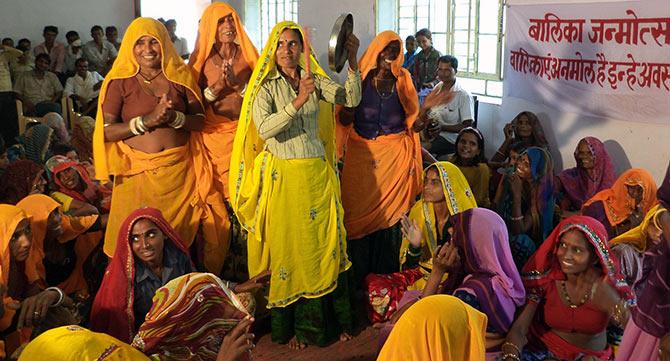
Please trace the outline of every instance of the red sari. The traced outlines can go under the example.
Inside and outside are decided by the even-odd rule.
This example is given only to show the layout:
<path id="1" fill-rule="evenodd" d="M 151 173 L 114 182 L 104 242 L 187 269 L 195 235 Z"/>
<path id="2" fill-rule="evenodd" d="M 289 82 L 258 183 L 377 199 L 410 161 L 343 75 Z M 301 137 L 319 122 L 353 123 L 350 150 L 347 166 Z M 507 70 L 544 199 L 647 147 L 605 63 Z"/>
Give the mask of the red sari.
<path id="1" fill-rule="evenodd" d="M 132 227 L 139 219 L 147 219 L 155 223 L 165 235 L 167 239 L 171 240 L 176 248 L 188 256 L 188 252 L 180 237 L 164 218 L 159 210 L 152 208 L 143 208 L 133 211 L 122 224 L 117 239 L 117 245 L 114 256 L 106 270 L 104 278 L 92 306 L 90 329 L 99 332 L 103 332 L 130 344 L 135 333 L 134 296 L 135 268 L 135 260 L 129 241 Z"/>
<path id="2" fill-rule="evenodd" d="M 585 216 L 572 216 L 564 220 L 558 225 L 526 264 L 523 269 L 522 276 L 528 295 L 528 301 L 538 303 L 545 311 L 549 308 L 558 313 L 559 307 L 553 306 L 563 303 L 555 289 L 555 281 L 567 279 L 561 269 L 556 253 L 562 235 L 566 232 L 572 230 L 577 230 L 583 233 L 585 237 L 595 250 L 604 276 L 624 300 L 631 304 L 635 303 L 634 295 L 620 271 L 618 261 L 611 251 L 608 245 L 607 233 L 603 225 L 593 218 Z M 605 360 L 611 358 L 613 350 L 609 346 L 603 350 L 595 350 L 583 349 L 571 344 L 560 337 L 547 326 L 552 320 L 564 324 L 565 320 L 561 321 L 557 315 L 549 315 L 539 316 L 544 312 L 538 312 L 535 320 L 531 326 L 529 347 L 544 348 L 560 359 L 573 360 L 580 355 L 590 355 Z M 574 314 L 564 314 L 564 318 L 579 320 L 579 325 L 571 325 L 575 327 L 594 328 L 593 324 L 602 323 L 603 319 L 609 320 L 609 316 L 596 309 L 590 301 L 576 308 L 565 307 L 560 309 Z"/>

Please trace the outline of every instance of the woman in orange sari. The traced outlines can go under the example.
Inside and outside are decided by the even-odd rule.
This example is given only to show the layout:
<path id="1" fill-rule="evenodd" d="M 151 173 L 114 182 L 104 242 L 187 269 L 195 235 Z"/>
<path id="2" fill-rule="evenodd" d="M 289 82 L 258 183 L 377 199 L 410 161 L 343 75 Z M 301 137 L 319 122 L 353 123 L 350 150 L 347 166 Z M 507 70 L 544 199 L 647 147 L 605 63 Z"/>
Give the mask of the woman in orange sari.
<path id="1" fill-rule="evenodd" d="M 0 294 L 2 301 L 0 308 L 0 359 L 10 354 L 22 344 L 29 341 L 32 332 L 32 328 L 42 324 L 63 302 L 67 300 L 62 291 L 54 287 L 45 289 L 44 285 L 39 276 L 37 269 L 39 261 L 38 255 L 33 246 L 33 237 L 30 224 L 30 217 L 19 207 L 4 204 L 0 204 Z"/>
<path id="2" fill-rule="evenodd" d="M 203 109 L 198 86 L 191 70 L 176 53 L 165 27 L 155 19 L 139 18 L 132 22 L 126 32 L 117 58 L 101 87 L 94 137 L 94 162 L 96 178 L 107 182 L 114 175 L 114 183 L 109 220 L 103 249 L 108 256 L 113 256 L 120 224 L 132 211 L 140 207 L 158 207 L 189 248 L 202 221 L 205 233 L 204 268 L 216 271 L 223 264 L 224 252 L 216 228 L 215 220 L 207 203 L 212 181 L 211 166 L 204 153 L 200 131 L 204 123 Z"/>
<path id="3" fill-rule="evenodd" d="M 202 134 L 206 153 L 212 164 L 213 176 L 213 187 L 208 197 L 208 201 L 211 205 L 216 222 L 219 226 L 218 233 L 224 238 L 220 252 L 227 253 L 230 240 L 231 220 L 229 216 L 229 199 L 228 184 L 230 160 L 244 93 L 251 74 L 258 58 L 258 53 L 245 31 L 239 17 L 233 8 L 225 3 L 213 3 L 205 9 L 200 22 L 197 42 L 188 64 L 193 70 L 199 87 L 203 93 L 205 108 L 205 122 Z M 246 258 L 246 244 L 241 244 L 239 224 L 233 220 L 233 246 L 234 256 L 238 256 L 242 259 Z M 220 273 L 221 269 L 209 271 Z"/>
<path id="4" fill-rule="evenodd" d="M 612 239 L 641 224 L 645 216 L 658 202 L 656 198 L 657 186 L 652 176 L 648 171 L 638 168 L 634 168 L 626 171 L 619 177 L 611 188 L 601 191 L 583 204 L 582 214 L 595 218 L 606 227 L 608 238 Z"/>
<path id="5" fill-rule="evenodd" d="M 37 270 L 40 279 L 50 286 L 57 286 L 68 295 L 74 295 L 76 300 L 84 300 L 88 298 L 90 291 L 88 285 L 84 270 L 85 261 L 91 256 L 94 251 L 100 251 L 97 247 L 102 237 L 100 220 L 97 214 L 87 216 L 73 217 L 62 214 L 60 204 L 48 196 L 40 194 L 27 196 L 17 204 L 31 219 L 31 227 L 33 238 L 33 250 L 38 257 Z M 102 279 L 102 273 L 97 276 Z"/>
<path id="6" fill-rule="evenodd" d="M 403 60 L 402 39 L 393 31 L 384 31 L 375 38 L 359 61 L 362 79 L 362 98 L 360 104 L 351 111 L 341 111 L 340 124 L 348 127 L 343 138 L 337 140 L 344 145 L 343 169 L 341 182 L 343 207 L 345 211 L 344 221 L 349 241 L 349 251 L 358 287 L 368 273 L 382 274 L 396 272 L 400 267 L 398 259 L 402 237 L 400 230 L 400 220 L 410 209 L 421 189 L 422 177 L 420 140 L 418 134 L 411 129 L 419 112 L 418 100 L 410 73 L 402 67 Z"/>

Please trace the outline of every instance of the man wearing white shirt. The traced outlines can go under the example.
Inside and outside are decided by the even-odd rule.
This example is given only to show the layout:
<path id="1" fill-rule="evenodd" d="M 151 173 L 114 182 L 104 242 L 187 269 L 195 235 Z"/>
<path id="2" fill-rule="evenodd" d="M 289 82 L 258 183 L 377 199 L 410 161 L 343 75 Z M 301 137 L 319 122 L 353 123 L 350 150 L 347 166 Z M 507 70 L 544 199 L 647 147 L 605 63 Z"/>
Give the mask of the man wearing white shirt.
<path id="1" fill-rule="evenodd" d="M 65 62 L 65 71 L 68 76 L 72 76 L 76 71 L 75 64 L 76 60 L 83 57 L 82 41 L 81 40 L 78 33 L 75 31 L 69 31 L 66 35 L 66 37 L 68 44 L 66 47 Z"/>
<path id="2" fill-rule="evenodd" d="M 437 76 L 440 81 L 434 88 L 426 99 L 429 104 L 425 104 L 420 114 L 420 119 L 414 127 L 416 131 L 425 130 L 431 142 L 429 151 L 437 158 L 456 152 L 455 142 L 460 130 L 472 125 L 474 110 L 473 100 L 469 92 L 460 85 L 456 78 L 458 61 L 454 56 L 446 55 L 439 58 L 438 63 Z"/>
<path id="3" fill-rule="evenodd" d="M 176 50 L 179 55 L 184 59 L 188 59 L 190 54 L 188 50 L 187 42 L 185 38 L 176 36 L 176 29 L 177 25 L 176 20 L 170 19 L 165 22 L 165 26 L 168 32 Z"/>
<path id="4" fill-rule="evenodd" d="M 100 74 L 94 71 L 88 71 L 88 62 L 85 58 L 81 58 L 76 61 L 76 74 L 68 79 L 64 89 L 64 95 L 73 98 L 78 109 L 81 114 L 89 115 L 95 117 L 97 102 L 100 88 L 104 79 Z"/>
<path id="5" fill-rule="evenodd" d="M 89 62 L 89 66 L 92 71 L 96 71 L 104 76 L 109 70 L 118 54 L 116 48 L 109 42 L 103 39 L 103 31 L 102 26 L 96 25 L 91 28 L 91 35 L 93 40 L 86 43 L 83 50 L 84 52 L 84 56 Z"/>

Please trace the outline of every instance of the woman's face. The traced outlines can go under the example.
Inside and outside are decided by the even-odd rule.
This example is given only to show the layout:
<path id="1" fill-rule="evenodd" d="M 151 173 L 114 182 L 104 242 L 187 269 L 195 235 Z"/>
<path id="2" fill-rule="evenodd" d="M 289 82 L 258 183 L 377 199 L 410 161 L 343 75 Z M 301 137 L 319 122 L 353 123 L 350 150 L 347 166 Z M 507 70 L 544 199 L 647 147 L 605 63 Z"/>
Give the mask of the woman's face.
<path id="1" fill-rule="evenodd" d="M 527 138 L 532 136 L 532 127 L 531 123 L 529 119 L 526 115 L 521 115 L 517 120 L 515 126 L 517 135 L 522 138 Z"/>
<path id="2" fill-rule="evenodd" d="M 638 185 L 626 185 L 627 191 L 627 193 L 630 198 L 634 202 L 634 206 L 637 207 L 642 201 L 644 191 L 642 187 Z"/>
<path id="3" fill-rule="evenodd" d="M 438 203 L 444 201 L 445 199 L 442 183 L 437 170 L 435 167 L 431 167 L 426 173 L 424 181 L 423 197 L 424 201 L 432 203 Z"/>
<path id="4" fill-rule="evenodd" d="M 562 234 L 558 246 L 556 253 L 561 269 L 566 274 L 579 274 L 587 270 L 594 262 L 595 255 L 592 253 L 585 236 L 581 231 L 575 230 L 571 230 Z"/>
<path id="5" fill-rule="evenodd" d="M 391 70 L 391 64 L 396 60 L 400 53 L 400 43 L 397 41 L 393 41 L 387 45 L 378 56 L 377 63 L 378 68 L 382 69 Z"/>
<path id="6" fill-rule="evenodd" d="M 595 162 L 595 158 L 592 153 L 588 144 L 585 140 L 579 142 L 577 149 L 577 159 L 579 163 L 578 165 L 582 168 L 587 169 L 593 169 Z"/>
<path id="7" fill-rule="evenodd" d="M 415 38 L 419 46 L 422 50 L 428 50 L 432 45 L 432 41 L 425 36 L 421 35 Z"/>
<path id="8" fill-rule="evenodd" d="M 276 55 L 276 63 L 280 68 L 291 69 L 296 68 L 299 64 L 300 56 L 302 56 L 303 48 L 297 32 L 291 29 L 285 29 L 280 35 L 277 46 Z"/>
<path id="9" fill-rule="evenodd" d="M 133 48 L 134 55 L 141 69 L 143 68 L 148 69 L 161 69 L 162 53 L 160 43 L 156 38 L 149 36 L 144 36 L 137 40 Z"/>
<path id="10" fill-rule="evenodd" d="M 20 262 L 25 261 L 28 257 L 32 242 L 32 234 L 30 226 L 30 221 L 26 218 L 19 222 L 13 234 L 12 235 L 9 243 L 11 256 L 16 262 Z"/>
<path id="11" fill-rule="evenodd" d="M 532 178 L 531 170 L 530 166 L 530 162 L 529 158 L 527 154 L 524 154 L 518 158 L 516 165 L 516 174 L 522 179 L 527 180 L 531 180 Z"/>
<path id="12" fill-rule="evenodd" d="M 457 147 L 458 154 L 462 159 L 467 160 L 473 159 L 479 155 L 481 151 L 478 144 L 478 137 L 474 134 L 470 132 L 464 132 L 460 137 L 458 142 Z"/>
<path id="13" fill-rule="evenodd" d="M 78 188 L 80 184 L 80 176 L 78 172 L 73 168 L 68 168 L 58 173 L 59 178 L 64 187 L 68 189 L 73 190 Z"/>
<path id="14" fill-rule="evenodd" d="M 165 239 L 166 237 L 157 225 L 153 222 L 145 218 L 139 219 L 141 220 L 136 221 L 131 230 L 130 241 L 131 247 L 135 256 L 145 263 L 154 263 L 163 261 L 163 251 Z"/>
<path id="15" fill-rule="evenodd" d="M 218 20 L 217 29 L 216 41 L 220 43 L 233 43 L 235 40 L 237 35 L 233 15 L 228 15 Z"/>
<path id="16" fill-rule="evenodd" d="M 51 238 L 55 238 L 60 236 L 63 232 L 61 224 L 62 218 L 59 208 L 55 208 L 49 215 L 47 221 L 47 233 Z"/>

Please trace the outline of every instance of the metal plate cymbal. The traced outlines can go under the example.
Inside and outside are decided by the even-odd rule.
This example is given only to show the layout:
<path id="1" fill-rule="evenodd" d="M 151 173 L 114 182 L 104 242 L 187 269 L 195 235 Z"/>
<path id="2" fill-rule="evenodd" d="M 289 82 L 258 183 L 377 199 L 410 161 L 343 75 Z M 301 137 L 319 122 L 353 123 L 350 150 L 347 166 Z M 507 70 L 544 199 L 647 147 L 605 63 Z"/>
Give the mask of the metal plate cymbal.
<path id="1" fill-rule="evenodd" d="M 348 56 L 348 52 L 345 47 L 346 40 L 353 31 L 353 15 L 350 13 L 343 13 L 338 18 L 333 26 L 329 40 L 328 56 L 329 64 L 329 68 L 334 71 L 339 73 L 346 63 Z"/>

